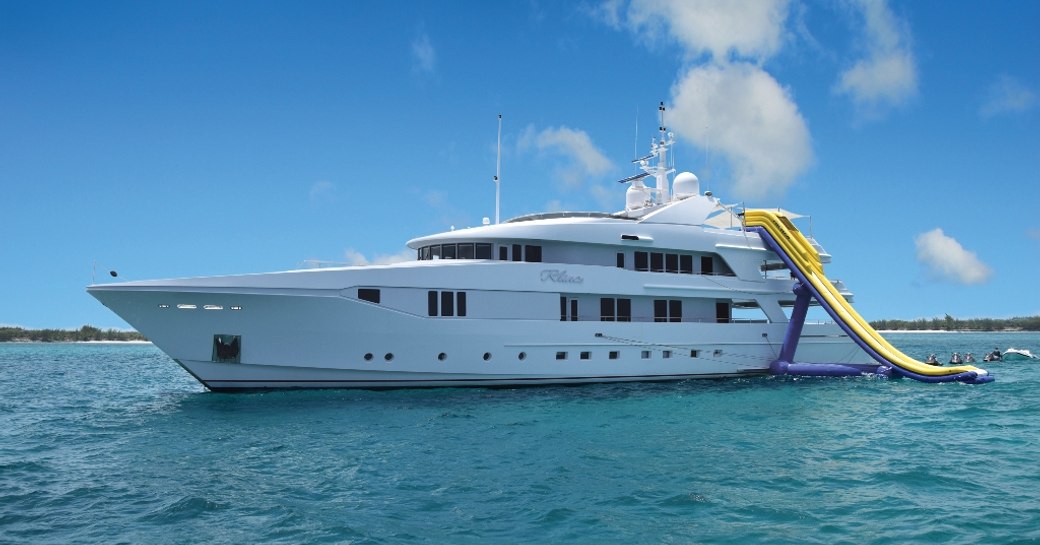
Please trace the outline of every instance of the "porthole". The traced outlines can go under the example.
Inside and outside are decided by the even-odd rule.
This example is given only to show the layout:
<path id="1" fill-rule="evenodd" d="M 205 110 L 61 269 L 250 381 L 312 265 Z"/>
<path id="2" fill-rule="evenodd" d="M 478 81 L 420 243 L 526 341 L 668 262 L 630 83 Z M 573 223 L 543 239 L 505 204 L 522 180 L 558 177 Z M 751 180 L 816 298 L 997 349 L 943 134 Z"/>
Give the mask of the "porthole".
<path id="1" fill-rule="evenodd" d="M 483 360 L 485 361 L 489 361 L 491 358 L 491 353 L 487 352 L 486 351 L 483 355 Z"/>
<path id="2" fill-rule="evenodd" d="M 649 359 L 651 356 L 651 351 L 647 350 L 643 350 L 642 352 L 641 350 L 641 355 L 642 359 Z"/>
<path id="3" fill-rule="evenodd" d="M 666 359 L 671 358 L 672 355 L 672 351 L 670 350 L 664 350 L 662 353 L 662 357 Z"/>
<path id="4" fill-rule="evenodd" d="M 580 353 L 580 359 L 583 360 L 589 360 L 591 357 L 591 352 L 587 351 L 584 351 Z"/>
<path id="5" fill-rule="evenodd" d="M 385 361 L 389 362 L 393 360 L 394 357 L 392 353 L 386 353 L 384 356 Z"/>
<path id="6" fill-rule="evenodd" d="M 609 354 L 609 359 L 614 360 L 618 359 L 619 357 L 619 351 L 610 351 Z"/>
<path id="7" fill-rule="evenodd" d="M 525 360 L 526 358 L 526 353 L 524 352 L 520 352 L 518 355 L 518 359 L 521 361 Z"/>
<path id="8" fill-rule="evenodd" d="M 443 361 L 445 360 L 447 356 L 445 352 L 444 354 L 443 352 L 438 354 L 437 358 L 439 361 Z"/>
<path id="9" fill-rule="evenodd" d="M 371 361 L 373 358 L 373 354 L 371 353 L 366 353 L 364 356 L 365 361 Z"/>

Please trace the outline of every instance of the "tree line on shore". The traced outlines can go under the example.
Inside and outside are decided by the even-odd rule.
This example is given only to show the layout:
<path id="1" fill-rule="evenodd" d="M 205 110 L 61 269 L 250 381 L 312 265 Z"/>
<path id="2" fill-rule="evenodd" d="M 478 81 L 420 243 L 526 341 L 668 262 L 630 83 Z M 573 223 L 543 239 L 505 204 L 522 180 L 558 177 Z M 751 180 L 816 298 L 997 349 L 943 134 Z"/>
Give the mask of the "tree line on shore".
<path id="1" fill-rule="evenodd" d="M 870 325 L 876 329 L 887 330 L 907 330 L 911 331 L 930 330 L 965 331 L 1040 331 L 1040 316 L 1006 318 L 1008 319 L 982 318 L 957 319 L 947 314 L 943 317 L 927 318 L 920 318 L 913 320 L 879 320 L 871 321 Z"/>
<path id="2" fill-rule="evenodd" d="M 887 319 L 871 321 L 870 325 L 876 329 L 917 331 L 926 330 L 968 331 L 1040 331 L 1040 316 L 1006 318 L 1008 319 L 984 318 L 975 318 L 959 319 L 947 315 L 941 318 L 920 318 L 912 320 Z M 112 329 L 103 330 L 89 325 L 85 325 L 77 330 L 49 329 L 30 329 L 0 326 L 0 342 L 76 342 L 99 341 L 143 341 L 148 340 L 137 331 L 127 331 Z"/>
<path id="3" fill-rule="evenodd" d="M 49 329 L 26 329 L 19 327 L 0 327 L 0 342 L 76 342 L 99 341 L 142 341 L 147 340 L 143 335 L 136 331 L 125 331 L 113 329 L 104 330 L 89 325 L 85 325 L 77 330 Z"/>

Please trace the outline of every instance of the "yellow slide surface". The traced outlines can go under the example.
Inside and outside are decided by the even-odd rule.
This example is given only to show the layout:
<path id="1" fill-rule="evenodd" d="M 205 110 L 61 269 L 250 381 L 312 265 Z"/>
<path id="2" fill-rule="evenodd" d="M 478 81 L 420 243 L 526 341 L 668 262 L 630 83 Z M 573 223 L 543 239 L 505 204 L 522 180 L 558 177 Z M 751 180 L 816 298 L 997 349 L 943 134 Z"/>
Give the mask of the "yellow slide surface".
<path id="1" fill-rule="evenodd" d="M 745 225 L 749 227 L 762 227 L 773 237 L 800 271 L 839 316 L 841 320 L 872 349 L 889 363 L 914 373 L 927 376 L 942 376 L 974 371 L 982 375 L 988 374 L 984 370 L 968 365 L 945 367 L 929 365 L 907 356 L 889 343 L 859 315 L 824 275 L 818 252 L 797 228 L 785 217 L 769 210 L 746 210 L 745 215 Z"/>

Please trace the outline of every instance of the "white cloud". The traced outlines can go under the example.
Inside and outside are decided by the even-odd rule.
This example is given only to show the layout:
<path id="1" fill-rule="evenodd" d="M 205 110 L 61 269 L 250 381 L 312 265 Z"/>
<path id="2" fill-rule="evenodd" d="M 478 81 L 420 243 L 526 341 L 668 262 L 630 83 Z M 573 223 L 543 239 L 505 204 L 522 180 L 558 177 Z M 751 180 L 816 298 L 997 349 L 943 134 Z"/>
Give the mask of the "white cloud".
<path id="1" fill-rule="evenodd" d="M 328 181 L 318 181 L 312 185 L 309 191 L 309 198 L 312 203 L 324 202 L 329 201 L 334 201 L 336 197 L 337 189 L 336 185 Z"/>
<path id="2" fill-rule="evenodd" d="M 586 132 L 563 126 L 556 128 L 547 128 L 538 132 L 529 124 L 521 135 L 518 144 L 521 151 L 533 148 L 541 152 L 553 153 L 563 158 L 565 163 L 556 170 L 556 176 L 570 187 L 580 187 L 588 177 L 602 176 L 613 168 L 613 164 L 595 145 Z"/>
<path id="3" fill-rule="evenodd" d="M 841 74 L 834 91 L 849 96 L 859 109 L 869 113 L 876 113 L 889 106 L 901 105 L 917 94 L 917 71 L 915 59 L 910 47 L 911 36 L 908 25 L 891 12 L 884 0 L 853 0 L 852 5 L 863 13 L 865 57 Z"/>
<path id="4" fill-rule="evenodd" d="M 1035 93 L 1026 87 L 1017 79 L 1007 75 L 1002 75 L 988 88 L 984 103 L 980 109 L 980 115 L 987 119 L 997 115 L 1023 113 L 1033 108 L 1037 103 L 1037 98 Z"/>
<path id="5" fill-rule="evenodd" d="M 416 260 L 416 251 L 407 248 L 395 254 L 391 254 L 377 255 L 370 259 L 361 253 L 351 248 L 345 251 L 345 258 L 348 264 L 354 266 L 383 265 L 411 261 Z"/>
<path id="6" fill-rule="evenodd" d="M 709 53 L 719 62 L 727 60 L 731 54 L 744 58 L 764 59 L 775 55 L 783 45 L 784 27 L 788 14 L 789 0 L 633 0 L 626 11 L 625 24 L 632 32 L 644 37 L 658 36 L 663 30 L 682 45 L 688 54 L 695 56 Z M 621 24 L 620 5 L 615 2 L 604 6 L 600 17 L 617 28 Z"/>
<path id="7" fill-rule="evenodd" d="M 434 73 L 436 69 L 436 63 L 437 57 L 436 52 L 431 43 L 429 37 L 425 32 L 421 32 L 413 41 L 411 45 L 414 64 L 413 65 L 413 71 L 418 74 L 423 75 L 430 75 Z"/>
<path id="8" fill-rule="evenodd" d="M 915 241 L 918 261 L 925 265 L 931 273 L 940 278 L 964 284 L 972 284 L 985 283 L 994 272 L 979 259 L 975 253 L 967 250 L 955 239 L 946 235 L 939 227 L 930 231 L 917 235 Z"/>
<path id="9" fill-rule="evenodd" d="M 761 197 L 782 191 L 812 163 L 813 157 L 809 130 L 789 92 L 760 67 L 743 63 L 692 68 L 672 89 L 672 105 L 668 116 L 669 124 L 680 134 L 702 147 L 723 155 L 731 165 L 735 192 L 739 198 Z"/>

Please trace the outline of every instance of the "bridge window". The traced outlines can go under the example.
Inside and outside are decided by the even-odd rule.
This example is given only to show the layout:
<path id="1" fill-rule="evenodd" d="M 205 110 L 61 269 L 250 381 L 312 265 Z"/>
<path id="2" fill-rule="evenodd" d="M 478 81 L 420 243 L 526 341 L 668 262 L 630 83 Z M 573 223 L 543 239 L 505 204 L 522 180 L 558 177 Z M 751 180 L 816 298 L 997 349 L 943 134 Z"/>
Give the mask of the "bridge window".
<path id="1" fill-rule="evenodd" d="M 461 243 L 457 245 L 457 259 L 475 259 L 475 245 L 472 243 Z"/>

